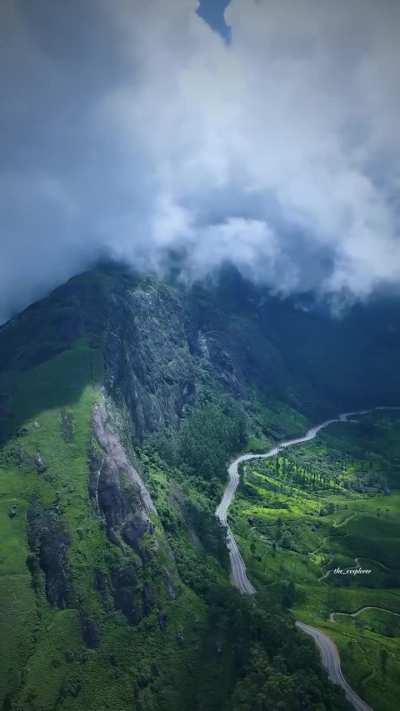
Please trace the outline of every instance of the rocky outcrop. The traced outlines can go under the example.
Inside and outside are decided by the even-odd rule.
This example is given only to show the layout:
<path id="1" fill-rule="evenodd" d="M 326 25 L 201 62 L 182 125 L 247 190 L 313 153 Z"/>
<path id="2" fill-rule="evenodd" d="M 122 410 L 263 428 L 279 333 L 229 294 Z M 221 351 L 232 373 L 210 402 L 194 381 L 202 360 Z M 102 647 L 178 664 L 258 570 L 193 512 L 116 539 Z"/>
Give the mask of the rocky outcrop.
<path id="1" fill-rule="evenodd" d="M 107 330 L 105 356 L 106 368 L 106 387 L 108 392 L 125 402 L 132 419 L 134 434 L 140 442 L 147 433 L 159 431 L 165 427 L 176 426 L 184 413 L 186 406 L 194 400 L 196 385 L 194 363 L 190 351 L 184 323 L 184 310 L 179 295 L 166 287 L 150 284 L 120 294 L 113 293 L 110 311 L 110 322 Z"/>
<path id="2" fill-rule="evenodd" d="M 91 649 L 96 649 L 99 645 L 100 642 L 98 629 L 96 624 L 93 619 L 88 618 L 81 610 L 80 618 L 80 622 L 82 638 L 87 647 Z"/>
<path id="3" fill-rule="evenodd" d="M 139 572 L 133 564 L 130 564 L 114 569 L 111 576 L 112 592 L 115 608 L 121 611 L 125 616 L 130 624 L 137 624 L 150 609 L 144 609 L 143 600 L 143 594 L 141 589 Z"/>
<path id="4" fill-rule="evenodd" d="M 109 533 L 120 535 L 124 541 L 138 552 L 140 552 L 140 542 L 146 532 L 152 531 L 153 527 L 150 516 L 156 512 L 152 499 L 140 475 L 128 458 L 119 436 L 112 424 L 110 416 L 107 412 L 105 399 L 103 398 L 94 407 L 92 422 L 93 426 L 93 432 L 98 448 L 92 451 L 90 461 L 91 474 L 90 491 L 100 512 L 104 515 Z"/>
<path id="5" fill-rule="evenodd" d="M 40 569 L 45 577 L 45 591 L 50 604 L 59 608 L 66 608 L 72 604 L 72 589 L 69 579 L 67 563 L 67 552 L 71 541 L 70 536 L 65 526 L 54 509 L 47 509 L 37 502 L 33 502 L 27 512 L 28 528 L 28 540 L 31 552 L 27 562 L 33 578 L 34 585 L 38 584 Z"/>
<path id="6" fill-rule="evenodd" d="M 40 474 L 44 473 L 47 469 L 47 465 L 44 460 L 40 452 L 37 452 L 34 458 L 34 464 L 38 473 Z"/>
<path id="7" fill-rule="evenodd" d="M 161 589 L 163 598 L 176 599 L 178 590 L 175 580 L 176 575 L 174 558 L 167 542 L 162 536 L 160 524 L 157 537 L 155 534 L 158 516 L 153 500 L 140 474 L 128 457 L 118 426 L 120 413 L 104 394 L 93 408 L 92 427 L 94 442 L 90 455 L 90 496 L 99 514 L 104 517 L 109 540 L 120 548 L 120 563 L 106 571 L 97 571 L 94 583 L 95 588 L 100 594 L 105 608 L 111 606 L 122 612 L 130 624 L 138 624 L 158 603 Z M 151 569 L 161 547 L 170 560 L 171 570 L 163 563 L 162 572 L 155 581 Z"/>

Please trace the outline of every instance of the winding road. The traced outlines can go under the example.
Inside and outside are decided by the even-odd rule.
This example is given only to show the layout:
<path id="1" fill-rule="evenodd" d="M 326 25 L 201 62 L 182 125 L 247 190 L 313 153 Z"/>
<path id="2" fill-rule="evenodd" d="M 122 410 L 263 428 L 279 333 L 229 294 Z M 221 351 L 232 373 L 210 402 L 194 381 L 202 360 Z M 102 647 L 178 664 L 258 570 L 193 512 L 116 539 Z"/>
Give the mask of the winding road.
<path id="1" fill-rule="evenodd" d="M 364 606 L 352 613 L 343 611 L 334 611 L 330 613 L 329 618 L 329 622 L 335 622 L 336 616 L 346 616 L 354 618 L 359 616 L 363 612 L 371 610 L 375 610 L 387 613 L 395 616 L 400 617 L 400 613 L 389 609 L 377 606 Z"/>
<path id="2" fill-rule="evenodd" d="M 341 668 L 339 652 L 334 642 L 324 633 L 320 630 L 316 628 L 296 620 L 296 626 L 302 631 L 313 638 L 320 651 L 322 664 L 327 671 L 329 679 L 335 684 L 340 685 L 343 689 L 347 699 L 357 711 L 373 711 L 371 707 L 363 700 L 357 694 L 348 683 L 344 676 Z"/>
<path id="3" fill-rule="evenodd" d="M 247 576 L 246 567 L 231 529 L 227 522 L 228 510 L 234 498 L 240 479 L 239 468 L 242 463 L 255 459 L 265 459 L 274 457 L 282 450 L 314 439 L 320 431 L 334 423 L 347 422 L 356 416 L 367 414 L 372 411 L 389 410 L 399 410 L 399 407 L 380 406 L 374 408 L 344 413 L 337 416 L 309 429 L 304 436 L 284 441 L 265 453 L 261 454 L 253 453 L 247 453 L 239 456 L 228 467 L 228 481 L 221 500 L 214 514 L 227 529 L 227 544 L 230 558 L 232 582 L 242 594 L 254 595 L 256 590 Z M 342 687 L 348 700 L 357 711 L 372 711 L 371 707 L 359 697 L 344 678 L 341 668 L 339 652 L 333 641 L 319 629 L 305 624 L 300 621 L 296 621 L 296 626 L 303 632 L 313 638 L 320 651 L 322 663 L 332 682 Z"/>

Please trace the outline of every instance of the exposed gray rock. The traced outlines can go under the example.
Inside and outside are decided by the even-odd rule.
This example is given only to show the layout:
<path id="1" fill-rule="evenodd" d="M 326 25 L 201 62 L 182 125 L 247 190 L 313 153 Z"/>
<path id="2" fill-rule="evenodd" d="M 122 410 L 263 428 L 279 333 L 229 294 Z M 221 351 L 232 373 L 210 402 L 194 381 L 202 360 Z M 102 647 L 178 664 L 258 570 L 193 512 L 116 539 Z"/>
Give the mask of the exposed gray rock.
<path id="1" fill-rule="evenodd" d="M 47 465 L 44 460 L 40 452 L 37 452 L 34 458 L 34 462 L 36 469 L 38 473 L 44 473 L 47 469 Z"/>
<path id="2" fill-rule="evenodd" d="M 112 571 L 112 592 L 116 609 L 120 610 L 131 624 L 137 624 L 143 617 L 146 613 L 143 605 L 143 601 L 138 572 L 133 564 L 131 564 L 116 569 Z"/>
<path id="3" fill-rule="evenodd" d="M 82 637 L 87 647 L 91 649 L 94 649 L 98 647 L 100 642 L 98 629 L 96 623 L 92 620 L 88 618 L 81 612 L 81 629 Z"/>
<path id="4" fill-rule="evenodd" d="M 174 579 L 171 573 L 168 569 L 169 568 L 163 567 L 163 571 L 165 575 L 164 580 L 166 590 L 171 600 L 175 600 L 177 596 L 177 588 L 175 584 Z"/>
<path id="5" fill-rule="evenodd" d="M 38 568 L 42 570 L 45 576 L 45 586 L 46 594 L 50 604 L 60 608 L 68 607 L 71 603 L 72 591 L 67 568 L 67 551 L 70 544 L 70 536 L 55 510 L 45 508 L 36 502 L 31 505 L 27 512 L 28 526 L 28 540 L 32 553 L 27 562 L 34 580 L 37 580 Z"/>
<path id="6" fill-rule="evenodd" d="M 122 528 L 122 537 L 124 541 L 139 553 L 140 553 L 140 548 L 139 544 L 145 533 L 153 530 L 153 526 L 144 512 L 139 510 L 132 514 Z"/>
<path id="7" fill-rule="evenodd" d="M 119 546 L 127 557 L 127 563 L 118 567 L 111 571 L 110 577 L 100 573 L 96 576 L 95 587 L 100 593 L 105 604 L 111 594 L 116 609 L 120 610 L 131 624 L 136 624 L 154 608 L 156 597 L 154 591 L 148 583 L 143 584 L 143 570 L 152 556 L 151 550 L 144 540 L 145 535 L 154 533 L 154 524 L 151 518 L 157 515 L 153 501 L 138 471 L 129 460 L 118 433 L 113 410 L 110 406 L 113 417 L 107 410 L 106 400 L 104 396 L 94 407 L 93 418 L 93 430 L 96 440 L 90 455 L 90 494 L 98 510 L 105 518 L 109 540 Z M 127 546 L 141 558 L 141 564 L 132 562 L 132 553 L 126 553 Z"/>
<path id="8" fill-rule="evenodd" d="M 106 384 L 108 392 L 123 398 L 131 415 L 135 435 L 140 442 L 146 433 L 157 432 L 166 427 L 177 425 L 187 404 L 193 401 L 195 393 L 195 370 L 185 329 L 185 313 L 178 294 L 164 286 L 148 284 L 123 294 L 114 293 L 111 301 L 112 323 L 108 331 L 106 341 Z"/>
<path id="9" fill-rule="evenodd" d="M 130 486 L 130 490 L 136 497 L 138 506 L 148 514 L 156 512 L 152 499 L 145 485 L 138 472 L 129 461 L 124 448 L 118 435 L 113 428 L 107 413 L 104 399 L 95 405 L 93 413 L 93 428 L 97 441 L 104 453 L 103 460 L 98 472 L 97 493 L 101 499 L 102 505 L 111 521 L 115 512 L 120 523 L 124 504 L 121 500 L 121 490 L 124 482 Z"/>

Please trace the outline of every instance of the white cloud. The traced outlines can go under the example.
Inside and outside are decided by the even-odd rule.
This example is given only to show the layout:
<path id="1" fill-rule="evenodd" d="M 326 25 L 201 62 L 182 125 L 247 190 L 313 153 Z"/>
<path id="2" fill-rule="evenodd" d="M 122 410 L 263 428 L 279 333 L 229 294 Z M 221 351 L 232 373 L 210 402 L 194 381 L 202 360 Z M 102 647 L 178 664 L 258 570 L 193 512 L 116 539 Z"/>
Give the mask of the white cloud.
<path id="1" fill-rule="evenodd" d="M 168 247 L 185 248 L 187 275 L 203 273 L 230 259 L 246 272 L 285 292 L 312 289 L 322 293 L 348 292 L 361 299 L 380 287 L 400 282 L 399 207 L 397 195 L 400 175 L 397 119 L 400 112 L 398 28 L 400 19 L 400 5 L 388 0 L 344 0 L 334 3 L 304 0 L 233 1 L 227 11 L 227 22 L 232 28 L 232 42 L 228 46 L 195 14 L 195 0 L 120 1 L 112 4 L 102 0 L 88 2 L 88 16 L 80 22 L 82 36 L 74 57 L 69 43 L 50 42 L 55 10 L 49 5 L 39 27 L 25 11 L 12 15 L 9 1 L 2 12 L 15 29 L 5 45 L 6 57 L 17 66 L 16 75 L 25 87 L 26 117 L 21 121 L 21 88 L 3 78 L 15 109 L 8 116 L 13 167 L 0 176 L 4 187 L 0 201 L 5 226 L 0 251 L 11 275 L 21 269 L 29 287 L 21 300 L 10 278 L 2 281 L 7 304 L 23 304 L 47 280 L 42 265 L 36 266 L 35 255 L 51 242 L 48 287 L 104 248 L 142 268 L 164 266 Z M 31 81 L 41 79 L 39 99 Z M 30 133 L 19 142 L 18 130 Z M 68 27 L 79 21 L 70 14 Z"/>

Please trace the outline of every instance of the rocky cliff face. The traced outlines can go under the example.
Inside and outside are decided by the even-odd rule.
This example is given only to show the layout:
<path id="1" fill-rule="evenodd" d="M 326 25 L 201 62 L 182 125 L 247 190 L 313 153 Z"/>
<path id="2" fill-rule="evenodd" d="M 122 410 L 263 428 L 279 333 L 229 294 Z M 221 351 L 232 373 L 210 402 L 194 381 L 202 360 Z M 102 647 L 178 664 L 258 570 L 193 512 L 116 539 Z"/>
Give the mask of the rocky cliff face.
<path id="1" fill-rule="evenodd" d="M 185 325 L 185 315 L 181 297 L 163 285 L 148 283 L 134 289 L 127 288 L 121 293 L 112 295 L 106 334 L 105 360 L 106 364 L 106 387 L 114 396 L 123 398 L 132 417 L 136 436 L 141 440 L 146 433 L 160 430 L 168 426 L 176 427 L 188 404 L 193 403 L 196 386 L 195 364 L 190 352 Z"/>
<path id="2" fill-rule="evenodd" d="M 71 539 L 69 533 L 58 512 L 55 508 L 44 508 L 39 502 L 33 501 L 30 506 L 27 513 L 28 535 L 29 545 L 31 552 L 27 562 L 31 572 L 33 585 L 38 586 L 40 570 L 44 573 L 46 595 L 50 604 L 61 609 L 71 606 L 71 586 L 68 569 L 67 554 Z"/>

